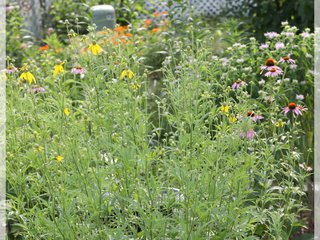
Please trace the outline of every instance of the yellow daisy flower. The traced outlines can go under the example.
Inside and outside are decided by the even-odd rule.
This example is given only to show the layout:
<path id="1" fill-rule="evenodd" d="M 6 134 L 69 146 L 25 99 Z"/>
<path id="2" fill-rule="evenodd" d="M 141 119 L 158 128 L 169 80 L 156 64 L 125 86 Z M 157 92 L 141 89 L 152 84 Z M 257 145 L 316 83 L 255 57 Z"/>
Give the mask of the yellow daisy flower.
<path id="1" fill-rule="evenodd" d="M 134 73 L 130 70 L 123 70 L 120 77 L 121 80 L 125 78 L 125 77 L 129 77 L 127 78 L 132 79 L 134 77 Z"/>
<path id="2" fill-rule="evenodd" d="M 58 155 L 57 157 L 56 155 L 56 160 L 59 162 L 63 161 L 64 158 L 62 156 Z"/>
<path id="3" fill-rule="evenodd" d="M 64 110 L 63 111 L 66 116 L 69 116 L 70 113 L 68 108 L 64 108 Z"/>
<path id="4" fill-rule="evenodd" d="M 281 119 L 279 122 L 278 120 L 275 124 L 276 127 L 284 127 L 284 123 Z"/>
<path id="5" fill-rule="evenodd" d="M 88 50 L 92 52 L 93 55 L 97 55 L 102 52 L 102 49 L 100 45 L 99 45 L 95 42 L 93 42 L 93 43 L 89 45 Z"/>
<path id="6" fill-rule="evenodd" d="M 31 72 L 27 71 L 23 72 L 20 76 L 20 79 L 24 80 L 29 82 L 29 84 L 36 83 L 36 82 L 35 78 Z"/>
<path id="7" fill-rule="evenodd" d="M 233 123 L 237 121 L 237 118 L 234 116 L 230 116 L 228 119 L 230 123 Z"/>
<path id="8" fill-rule="evenodd" d="M 54 73 L 53 74 L 55 78 L 59 73 L 64 73 L 64 69 L 63 66 L 64 62 L 61 62 L 57 64 L 54 68 Z"/>
<path id="9" fill-rule="evenodd" d="M 137 91 L 140 87 L 141 89 L 141 84 L 137 83 L 133 83 L 135 84 L 131 84 L 133 85 L 131 86 L 134 91 Z"/>
<path id="10" fill-rule="evenodd" d="M 229 111 L 229 106 L 225 104 L 223 104 L 220 108 L 221 112 L 226 113 L 230 112 Z"/>

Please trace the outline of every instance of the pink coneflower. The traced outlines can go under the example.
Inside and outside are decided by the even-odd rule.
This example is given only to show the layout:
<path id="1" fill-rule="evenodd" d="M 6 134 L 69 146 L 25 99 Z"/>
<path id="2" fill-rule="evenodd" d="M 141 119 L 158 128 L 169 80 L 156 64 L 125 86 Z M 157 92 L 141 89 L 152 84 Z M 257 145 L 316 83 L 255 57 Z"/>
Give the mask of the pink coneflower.
<path id="1" fill-rule="evenodd" d="M 276 61 L 272 58 L 268 58 L 265 63 L 265 66 L 260 66 L 260 68 L 262 71 L 265 70 L 269 70 L 276 65 Z"/>
<path id="2" fill-rule="evenodd" d="M 304 100 L 304 95 L 300 94 L 296 94 L 296 100 Z"/>
<path id="3" fill-rule="evenodd" d="M 280 42 L 277 42 L 275 45 L 275 49 L 277 50 L 281 49 L 285 47 L 284 43 Z"/>
<path id="4" fill-rule="evenodd" d="M 283 74 L 283 70 L 280 68 L 276 66 L 274 66 L 269 69 L 268 70 L 265 74 L 266 77 L 277 77 Z"/>
<path id="5" fill-rule="evenodd" d="M 290 64 L 295 64 L 295 60 L 291 59 L 290 56 L 290 55 L 282 57 L 281 56 L 281 60 L 280 58 L 279 63 L 283 63 L 284 62 Z"/>
<path id="6" fill-rule="evenodd" d="M 247 116 L 251 118 L 254 122 L 258 122 L 256 121 L 263 119 L 264 117 L 260 115 L 257 115 L 251 111 L 249 111 L 248 113 L 247 111 Z"/>
<path id="7" fill-rule="evenodd" d="M 240 136 L 243 138 L 247 138 L 248 140 L 253 139 L 256 134 L 256 133 L 253 129 L 249 129 L 248 131 L 240 133 Z"/>
<path id="8" fill-rule="evenodd" d="M 262 49 L 260 50 L 264 49 L 268 49 L 269 47 L 269 45 L 267 44 L 261 44 L 259 47 L 259 49 Z"/>
<path id="9" fill-rule="evenodd" d="M 77 66 L 71 69 L 71 73 L 76 75 L 79 74 L 81 78 L 85 75 L 84 74 L 86 71 L 83 67 L 79 66 Z"/>
<path id="10" fill-rule="evenodd" d="M 239 80 L 235 81 L 232 85 L 232 89 L 234 90 L 240 88 L 242 86 L 248 85 L 242 80 Z"/>
<path id="11" fill-rule="evenodd" d="M 265 37 L 271 39 L 275 38 L 275 37 L 279 36 L 279 34 L 275 32 L 268 32 L 264 34 Z"/>
<path id="12" fill-rule="evenodd" d="M 54 32 L 54 28 L 50 27 L 47 29 L 47 34 L 49 35 L 53 33 Z"/>
<path id="13" fill-rule="evenodd" d="M 38 86 L 33 86 L 32 88 L 28 89 L 28 91 L 26 92 L 31 93 L 44 93 L 45 91 L 46 90 L 42 87 Z"/>
<path id="14" fill-rule="evenodd" d="M 283 111 L 285 115 L 291 111 L 292 111 L 294 117 L 295 116 L 302 115 L 302 112 L 306 111 L 307 109 L 299 105 L 297 105 L 293 102 L 290 102 L 283 110 Z"/>
<path id="15" fill-rule="evenodd" d="M 6 73 L 11 74 L 18 71 L 18 69 L 12 65 L 10 65 L 10 66 L 6 68 Z"/>

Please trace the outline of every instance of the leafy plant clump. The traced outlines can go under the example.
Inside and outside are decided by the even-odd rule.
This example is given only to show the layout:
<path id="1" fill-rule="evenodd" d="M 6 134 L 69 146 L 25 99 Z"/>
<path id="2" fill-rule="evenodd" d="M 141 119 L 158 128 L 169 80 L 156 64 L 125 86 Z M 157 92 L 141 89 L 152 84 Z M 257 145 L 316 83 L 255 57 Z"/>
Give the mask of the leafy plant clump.
<path id="1" fill-rule="evenodd" d="M 263 43 L 225 28 L 225 33 L 194 27 L 194 20 L 176 26 L 164 18 L 157 21 L 137 21 L 128 26 L 118 26 L 113 30 L 96 31 L 89 26 L 87 35 L 78 35 L 76 29 L 67 29 L 68 45 L 62 45 L 55 33 L 50 33 L 44 40 L 50 47 L 31 46 L 24 51 L 25 59 L 19 66 L 9 57 L 6 71 L 7 81 L 7 169 L 8 230 L 11 239 L 287 239 L 308 229 L 304 216 L 310 211 L 310 193 L 305 188 L 312 180 L 313 131 L 309 123 L 313 121 L 313 51 L 314 35 L 308 28 L 299 33 L 297 28 L 283 22 L 282 32 L 266 32 Z M 161 49 L 156 52 L 163 57 L 153 68 L 146 58 L 149 48 L 157 41 L 161 42 Z M 221 37 L 237 35 L 236 42 L 226 44 Z M 214 47 L 213 41 L 225 44 L 218 52 Z"/>

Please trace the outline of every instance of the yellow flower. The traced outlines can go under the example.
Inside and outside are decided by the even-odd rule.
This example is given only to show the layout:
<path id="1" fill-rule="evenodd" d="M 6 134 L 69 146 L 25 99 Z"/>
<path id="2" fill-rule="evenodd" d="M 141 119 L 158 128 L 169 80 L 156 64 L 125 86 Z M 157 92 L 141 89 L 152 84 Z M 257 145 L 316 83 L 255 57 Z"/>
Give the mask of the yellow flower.
<path id="1" fill-rule="evenodd" d="M 133 85 L 131 86 L 134 91 L 137 91 L 140 87 L 141 89 L 141 84 L 137 83 L 133 83 L 135 84 L 131 84 Z"/>
<path id="2" fill-rule="evenodd" d="M 220 108 L 220 110 L 224 113 L 228 113 L 229 111 L 229 106 L 225 104 L 223 104 Z"/>
<path id="3" fill-rule="evenodd" d="M 76 34 L 72 28 L 68 33 L 68 37 L 76 37 L 77 36 L 77 32 Z"/>
<path id="4" fill-rule="evenodd" d="M 36 145 L 34 149 L 35 152 L 43 152 L 44 148 L 42 146 L 38 145 Z"/>
<path id="5" fill-rule="evenodd" d="M 95 42 L 93 42 L 93 43 L 89 45 L 88 50 L 92 52 L 93 55 L 97 55 L 102 52 L 102 49 L 100 45 L 99 45 Z"/>
<path id="6" fill-rule="evenodd" d="M 228 119 L 230 123 L 233 123 L 237 121 L 237 118 L 234 116 L 230 116 Z"/>
<path id="7" fill-rule="evenodd" d="M 60 62 L 62 63 L 58 63 L 54 68 L 54 74 L 53 74 L 55 78 L 60 72 L 63 73 L 64 73 L 64 69 L 63 66 L 64 62 Z"/>
<path id="8" fill-rule="evenodd" d="M 125 78 L 125 77 L 129 77 L 127 78 L 132 79 L 134 77 L 134 73 L 130 70 L 123 70 L 120 77 L 121 80 Z"/>
<path id="9" fill-rule="evenodd" d="M 68 108 L 64 108 L 64 110 L 63 111 L 66 116 L 68 116 L 70 113 Z"/>
<path id="10" fill-rule="evenodd" d="M 29 82 L 29 84 L 32 84 L 33 82 L 36 83 L 35 76 L 34 78 L 33 74 L 27 71 L 23 72 L 20 76 L 20 78 L 24 80 Z"/>
<path id="11" fill-rule="evenodd" d="M 64 158 L 62 156 L 58 155 L 57 157 L 56 155 L 56 160 L 59 162 L 63 161 Z"/>
<path id="12" fill-rule="evenodd" d="M 279 122 L 278 120 L 275 124 L 276 127 L 284 127 L 284 123 L 281 119 Z"/>

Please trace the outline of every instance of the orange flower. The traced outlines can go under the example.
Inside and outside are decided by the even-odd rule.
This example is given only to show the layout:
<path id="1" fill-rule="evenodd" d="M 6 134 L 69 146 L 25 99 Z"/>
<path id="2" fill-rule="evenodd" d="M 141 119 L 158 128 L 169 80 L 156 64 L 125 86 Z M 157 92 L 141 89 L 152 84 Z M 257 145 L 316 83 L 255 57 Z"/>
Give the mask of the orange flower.
<path id="1" fill-rule="evenodd" d="M 154 17 L 158 18 L 160 15 L 160 13 L 158 12 L 154 12 L 153 16 L 154 14 Z"/>
<path id="2" fill-rule="evenodd" d="M 151 30 L 153 33 L 157 33 L 161 31 L 161 29 L 159 28 L 154 28 Z"/>
<path id="3" fill-rule="evenodd" d="M 170 14 L 166 11 L 164 11 L 160 13 L 165 16 Z"/>
<path id="4" fill-rule="evenodd" d="M 115 45 L 119 44 L 119 42 L 120 40 L 123 45 L 132 42 L 127 39 L 130 38 L 133 36 L 131 33 L 118 33 L 116 31 L 111 39 L 111 42 Z"/>
<path id="5" fill-rule="evenodd" d="M 128 26 L 119 26 L 115 28 L 114 31 L 120 33 L 124 33 L 125 30 L 128 30 Z"/>
<path id="6" fill-rule="evenodd" d="M 49 49 L 49 45 L 48 44 L 44 44 L 39 47 L 39 51 L 45 51 Z"/>
<path id="7" fill-rule="evenodd" d="M 149 26 L 150 25 L 151 25 L 153 21 L 151 19 L 147 19 L 143 22 L 145 23 L 145 27 L 148 28 Z"/>

